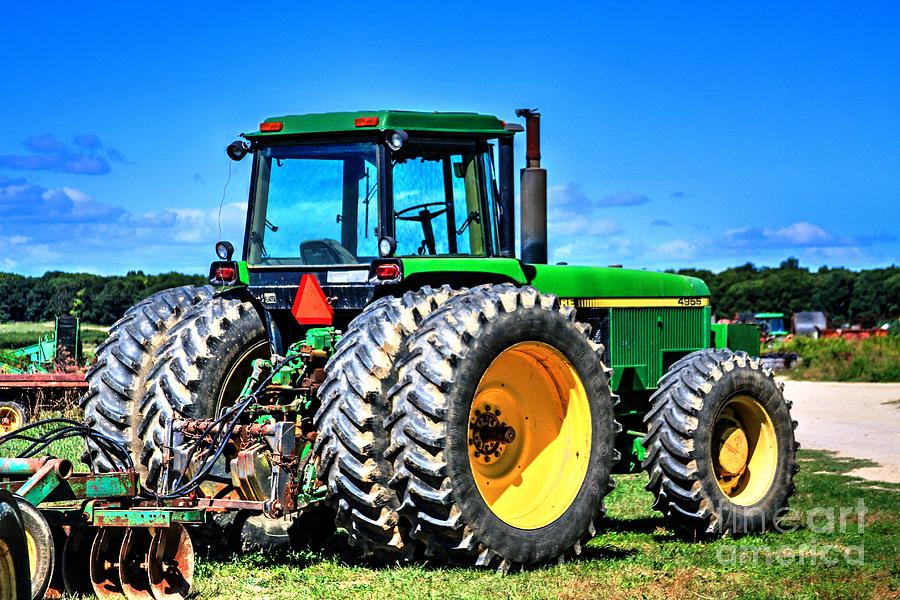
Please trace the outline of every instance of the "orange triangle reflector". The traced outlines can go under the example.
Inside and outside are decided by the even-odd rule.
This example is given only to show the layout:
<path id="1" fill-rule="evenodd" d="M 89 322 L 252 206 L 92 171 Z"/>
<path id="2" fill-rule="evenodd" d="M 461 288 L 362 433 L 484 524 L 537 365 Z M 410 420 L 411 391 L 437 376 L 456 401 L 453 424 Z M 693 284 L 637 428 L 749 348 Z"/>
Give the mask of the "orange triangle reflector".
<path id="1" fill-rule="evenodd" d="M 331 325 L 333 321 L 333 309 L 327 299 L 316 278 L 310 274 L 304 274 L 301 279 L 299 288 L 294 300 L 291 312 L 300 325 Z"/>

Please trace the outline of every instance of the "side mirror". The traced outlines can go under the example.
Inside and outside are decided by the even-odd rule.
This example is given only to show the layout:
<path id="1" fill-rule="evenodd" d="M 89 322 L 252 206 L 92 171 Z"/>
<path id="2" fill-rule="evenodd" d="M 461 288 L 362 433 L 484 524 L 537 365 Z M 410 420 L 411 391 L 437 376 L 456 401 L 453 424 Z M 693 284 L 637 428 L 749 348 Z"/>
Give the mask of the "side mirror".
<path id="1" fill-rule="evenodd" d="M 246 156 L 250 149 L 248 144 L 241 140 L 236 140 L 226 147 L 226 152 L 229 158 L 234 161 L 240 161 Z"/>

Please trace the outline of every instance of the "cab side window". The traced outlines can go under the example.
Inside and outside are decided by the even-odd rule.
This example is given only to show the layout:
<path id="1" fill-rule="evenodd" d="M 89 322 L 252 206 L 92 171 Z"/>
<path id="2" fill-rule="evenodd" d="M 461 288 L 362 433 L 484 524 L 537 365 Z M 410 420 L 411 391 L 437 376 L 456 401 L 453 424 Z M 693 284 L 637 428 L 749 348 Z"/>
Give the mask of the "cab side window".
<path id="1" fill-rule="evenodd" d="M 394 210 L 394 227 L 398 255 L 484 255 L 485 251 L 477 163 L 483 153 L 446 151 L 414 153 L 394 158 L 392 170 Z"/>

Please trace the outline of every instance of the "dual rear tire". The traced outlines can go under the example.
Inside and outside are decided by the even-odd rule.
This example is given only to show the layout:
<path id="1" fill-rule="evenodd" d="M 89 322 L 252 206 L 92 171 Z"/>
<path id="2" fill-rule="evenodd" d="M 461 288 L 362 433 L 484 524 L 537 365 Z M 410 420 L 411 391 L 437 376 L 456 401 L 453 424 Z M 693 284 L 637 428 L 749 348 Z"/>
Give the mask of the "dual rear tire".
<path id="1" fill-rule="evenodd" d="M 610 472 L 617 457 L 613 441 L 617 432 L 608 375 L 600 359 L 603 349 L 586 338 L 587 326 L 576 322 L 573 308 L 561 306 L 556 297 L 509 285 L 478 286 L 452 299 L 423 322 L 408 342 L 408 355 L 398 363 L 398 383 L 388 394 L 392 410 L 386 426 L 391 439 L 387 454 L 395 471 L 390 484 L 400 499 L 400 516 L 409 523 L 410 535 L 427 553 L 457 563 L 490 567 L 506 572 L 511 566 L 550 562 L 581 551 L 582 544 L 596 533 L 596 521 L 604 515 L 603 498 L 614 487 Z"/>
<path id="2" fill-rule="evenodd" d="M 507 570 L 511 565 L 543 562 L 581 551 L 581 545 L 596 532 L 595 522 L 603 515 L 603 498 L 612 488 L 611 467 L 617 456 L 613 442 L 616 431 L 607 371 L 599 360 L 603 350 L 587 339 L 588 326 L 576 322 L 574 310 L 531 288 L 497 285 L 458 291 L 427 288 L 374 302 L 351 324 L 326 368 L 327 377 L 319 391 L 320 408 L 317 414 L 319 477 L 327 483 L 330 502 L 352 543 L 369 555 L 385 561 L 412 558 L 422 553 L 456 562 Z"/>

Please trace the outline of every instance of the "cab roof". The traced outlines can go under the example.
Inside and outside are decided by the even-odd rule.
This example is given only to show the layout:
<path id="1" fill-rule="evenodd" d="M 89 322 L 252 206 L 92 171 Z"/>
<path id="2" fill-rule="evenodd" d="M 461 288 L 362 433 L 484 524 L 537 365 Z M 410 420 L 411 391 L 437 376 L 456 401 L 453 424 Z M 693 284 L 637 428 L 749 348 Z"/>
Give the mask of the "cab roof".
<path id="1" fill-rule="evenodd" d="M 254 132 L 241 134 L 247 138 L 263 139 L 268 137 L 376 131 L 383 131 L 401 129 L 408 131 L 422 131 L 442 133 L 473 134 L 490 138 L 513 135 L 513 131 L 507 130 L 504 122 L 494 116 L 475 113 L 451 112 L 427 112 L 384 110 L 369 111 L 320 113 L 299 115 L 289 115 L 268 118 L 260 125 L 260 129 Z"/>

